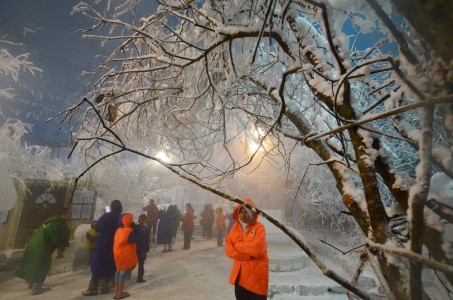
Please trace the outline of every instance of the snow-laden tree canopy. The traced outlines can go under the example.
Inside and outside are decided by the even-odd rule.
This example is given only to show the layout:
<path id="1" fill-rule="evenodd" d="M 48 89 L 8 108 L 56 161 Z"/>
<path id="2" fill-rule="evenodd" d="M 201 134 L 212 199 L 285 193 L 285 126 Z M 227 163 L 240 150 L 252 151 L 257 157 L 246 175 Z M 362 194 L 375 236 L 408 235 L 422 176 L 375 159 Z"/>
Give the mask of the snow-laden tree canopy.
<path id="1" fill-rule="evenodd" d="M 81 3 L 74 7 L 74 12 L 84 14 L 93 20 L 93 26 L 83 31 L 83 37 L 117 45 L 116 50 L 92 73 L 92 87 L 82 92 L 83 101 L 61 113 L 63 120 L 74 125 L 76 146 L 90 156 L 93 167 L 100 160 L 128 151 L 158 161 L 182 177 L 232 201 L 240 200 L 212 186 L 246 167 L 264 160 L 272 162 L 286 174 L 302 184 L 306 180 L 301 162 L 309 159 L 310 166 L 321 165 L 327 167 L 346 210 L 360 228 L 367 246 L 364 252 L 371 266 L 377 259 L 379 267 L 374 268 L 390 299 L 422 299 L 421 269 L 423 264 L 444 273 L 449 282 L 453 284 L 453 254 L 450 240 L 446 240 L 444 233 L 451 225 L 451 208 L 430 186 L 431 175 L 440 172 L 452 179 L 453 106 L 451 62 L 446 62 L 432 51 L 403 18 L 396 15 L 390 1 L 259 0 L 185 1 L 160 0 L 158 8 L 147 17 L 127 23 L 124 17 L 135 1 L 128 1 L 112 14 L 105 13 L 87 3 Z M 367 293 L 354 287 L 355 278 L 345 279 L 328 270 L 293 230 L 276 223 L 298 243 L 324 272 L 361 297 L 368 298 Z M 172 159 L 165 161 L 156 156 L 162 150 Z M 311 150 L 310 155 L 301 155 L 301 147 Z M 426 246 L 429 256 L 422 255 L 422 246 Z"/>

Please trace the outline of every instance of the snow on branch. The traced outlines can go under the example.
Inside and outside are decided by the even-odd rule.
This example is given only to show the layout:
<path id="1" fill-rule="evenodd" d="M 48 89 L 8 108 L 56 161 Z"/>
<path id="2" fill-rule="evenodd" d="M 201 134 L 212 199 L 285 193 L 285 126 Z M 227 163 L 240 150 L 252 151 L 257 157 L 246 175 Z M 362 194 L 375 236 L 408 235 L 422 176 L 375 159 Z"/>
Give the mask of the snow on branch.
<path id="1" fill-rule="evenodd" d="M 11 77 L 16 83 L 19 79 L 19 73 L 22 71 L 29 71 L 33 76 L 37 72 L 42 72 L 42 69 L 35 67 L 32 62 L 29 61 L 29 53 L 24 53 L 14 57 L 14 56 L 9 53 L 6 49 L 0 49 L 0 75 L 7 77 Z"/>
<path id="2" fill-rule="evenodd" d="M 453 275 L 453 267 L 444 263 L 439 262 L 425 257 L 419 254 L 403 249 L 387 245 L 378 244 L 368 239 L 366 241 L 367 245 L 373 249 L 379 250 L 390 253 L 396 254 L 407 258 L 411 260 L 424 265 L 430 268 L 444 273 L 449 275 Z"/>

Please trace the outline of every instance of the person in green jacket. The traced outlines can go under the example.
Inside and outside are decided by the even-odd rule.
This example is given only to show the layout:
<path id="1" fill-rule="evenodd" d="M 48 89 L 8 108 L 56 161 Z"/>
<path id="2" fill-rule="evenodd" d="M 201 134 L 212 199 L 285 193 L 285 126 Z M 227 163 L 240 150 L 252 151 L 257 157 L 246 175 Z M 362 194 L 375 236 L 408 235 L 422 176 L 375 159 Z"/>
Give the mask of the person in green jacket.
<path id="1" fill-rule="evenodd" d="M 69 245 L 69 231 L 66 222 L 72 218 L 72 211 L 68 208 L 63 208 L 58 215 L 46 219 L 40 227 L 35 232 L 26 247 L 20 263 L 15 272 L 16 277 L 24 279 L 29 285 L 32 295 L 37 295 L 49 291 L 50 287 L 43 287 L 43 283 L 50 269 L 51 261 L 51 256 L 57 248 L 58 250 L 56 259 L 63 258 L 63 252 Z"/>

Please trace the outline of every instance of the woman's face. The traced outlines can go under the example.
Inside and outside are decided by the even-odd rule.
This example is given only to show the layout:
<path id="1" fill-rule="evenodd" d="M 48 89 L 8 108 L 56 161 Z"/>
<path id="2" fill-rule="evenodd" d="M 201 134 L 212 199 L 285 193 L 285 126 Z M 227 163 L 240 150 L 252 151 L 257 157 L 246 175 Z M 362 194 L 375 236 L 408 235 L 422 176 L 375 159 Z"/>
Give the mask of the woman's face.
<path id="1" fill-rule="evenodd" d="M 244 207 L 240 207 L 239 212 L 238 211 L 239 218 L 241 222 L 246 224 L 250 223 L 251 219 L 250 216 Z"/>

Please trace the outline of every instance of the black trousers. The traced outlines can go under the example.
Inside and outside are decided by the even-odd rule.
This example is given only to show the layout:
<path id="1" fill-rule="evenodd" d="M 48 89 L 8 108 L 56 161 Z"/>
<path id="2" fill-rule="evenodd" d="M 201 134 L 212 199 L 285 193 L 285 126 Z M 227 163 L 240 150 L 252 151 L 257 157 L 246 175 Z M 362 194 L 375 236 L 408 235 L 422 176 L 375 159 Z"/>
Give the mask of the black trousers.
<path id="1" fill-rule="evenodd" d="M 213 226 L 211 225 L 207 225 L 206 228 L 206 235 L 207 239 L 211 239 L 212 237 L 212 232 Z"/>
<path id="2" fill-rule="evenodd" d="M 184 244 L 183 248 L 185 249 L 189 249 L 190 248 L 190 244 L 192 236 L 192 232 L 184 232 Z"/>
<path id="3" fill-rule="evenodd" d="M 236 300 L 263 300 L 267 299 L 267 296 L 257 294 L 250 291 L 236 284 L 235 287 L 235 292 Z"/>
<path id="4" fill-rule="evenodd" d="M 219 246 L 223 246 L 223 243 L 224 231 L 222 231 L 218 230 L 217 235 L 217 245 Z"/>
<path id="5" fill-rule="evenodd" d="M 143 279 L 144 273 L 144 259 L 139 259 L 138 262 L 138 275 L 137 280 L 139 280 Z"/>
<path id="6" fill-rule="evenodd" d="M 149 223 L 149 241 L 153 243 L 155 242 L 155 240 L 157 229 L 157 221 L 151 221 L 153 222 Z"/>

